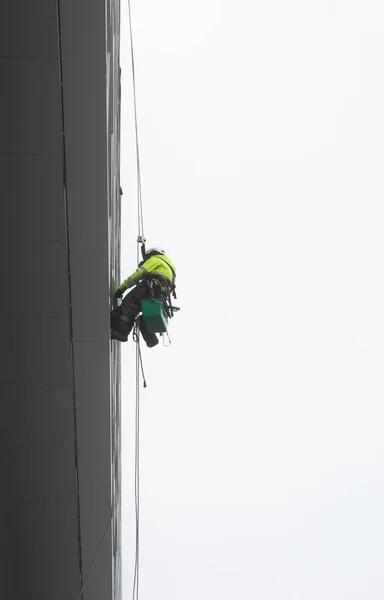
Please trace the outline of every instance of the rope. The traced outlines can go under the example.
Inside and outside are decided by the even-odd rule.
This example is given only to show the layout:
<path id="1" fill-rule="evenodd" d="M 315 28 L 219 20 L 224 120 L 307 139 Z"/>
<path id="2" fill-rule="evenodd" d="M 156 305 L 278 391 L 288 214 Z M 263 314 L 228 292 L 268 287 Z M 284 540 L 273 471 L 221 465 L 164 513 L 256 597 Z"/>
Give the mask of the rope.
<path id="1" fill-rule="evenodd" d="M 133 591 L 132 600 L 138 600 L 139 588 L 139 533 L 140 499 L 140 451 L 140 427 L 140 387 L 139 383 L 140 377 L 140 347 L 139 332 L 137 324 L 135 324 L 136 346 L 136 401 L 135 424 L 135 511 L 136 523 L 135 546 L 135 561 L 134 572 Z"/>
<path id="2" fill-rule="evenodd" d="M 131 2 L 128 0 L 129 27 L 130 35 L 130 46 L 131 54 L 132 76 L 133 97 L 134 109 L 135 132 L 136 150 L 137 180 L 137 207 L 138 229 L 138 236 L 144 236 L 144 219 L 142 198 L 141 175 L 139 141 L 138 125 L 137 106 L 136 84 L 134 50 L 131 11 Z"/>
<path id="3" fill-rule="evenodd" d="M 109 528 L 111 524 L 113 519 L 113 515 L 111 515 L 100 541 L 99 546 L 92 562 L 91 566 L 85 579 L 81 589 L 78 596 L 77 595 L 77 600 L 80 600 L 81 597 L 88 581 L 90 575 L 97 561 L 97 559 L 100 553 Z"/>
<path id="4" fill-rule="evenodd" d="M 139 596 L 139 560 L 140 500 L 140 394 L 140 368 L 143 376 L 144 388 L 146 385 L 141 355 L 140 342 L 140 333 L 137 320 L 134 326 L 134 339 L 136 343 L 136 404 L 135 427 L 135 519 L 136 523 L 135 544 L 135 559 L 133 585 L 132 600 L 138 600 Z M 138 126 L 136 86 L 134 50 L 131 11 L 131 2 L 128 0 L 128 7 L 132 77 L 135 130 L 136 154 L 137 182 L 137 211 L 138 233 L 138 240 L 144 239 L 144 221 L 141 180 L 140 154 Z M 138 242 L 137 249 L 137 262 L 140 262 L 140 245 Z"/>
<path id="5" fill-rule="evenodd" d="M 140 344 L 140 333 L 138 324 L 136 320 L 134 327 L 133 338 L 136 344 L 136 397 L 135 420 L 135 521 L 136 525 L 135 540 L 135 556 L 134 575 L 132 600 L 138 600 L 139 594 L 139 556 L 140 504 L 140 369 L 142 374 L 144 387 L 147 386 L 144 373 L 142 359 Z"/>
<path id="6" fill-rule="evenodd" d="M 144 370 L 142 357 L 140 345 L 140 337 L 139 322 L 139 318 L 136 318 L 135 324 L 132 335 L 134 343 L 138 342 L 138 346 L 139 362 L 140 365 L 143 382 L 143 387 L 146 388 L 147 386 Z"/>

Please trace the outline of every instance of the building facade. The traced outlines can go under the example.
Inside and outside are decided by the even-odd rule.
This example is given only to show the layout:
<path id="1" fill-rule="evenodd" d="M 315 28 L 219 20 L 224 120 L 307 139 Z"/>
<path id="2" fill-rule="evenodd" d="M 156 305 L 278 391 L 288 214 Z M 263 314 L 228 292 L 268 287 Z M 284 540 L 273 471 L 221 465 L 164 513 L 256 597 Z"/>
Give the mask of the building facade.
<path id="1" fill-rule="evenodd" d="M 1 274 L 3 292 L 0 299 L 0 360 L 2 511 L 1 555 L 0 597 L 34 600 L 121 600 L 120 538 L 120 348 L 109 340 L 109 315 L 112 287 L 119 278 L 120 238 L 120 82 L 119 49 L 120 6 L 118 1 L 81 0 L 10 0 L 1 4 L 0 68 L 1 86 L 0 104 Z"/>

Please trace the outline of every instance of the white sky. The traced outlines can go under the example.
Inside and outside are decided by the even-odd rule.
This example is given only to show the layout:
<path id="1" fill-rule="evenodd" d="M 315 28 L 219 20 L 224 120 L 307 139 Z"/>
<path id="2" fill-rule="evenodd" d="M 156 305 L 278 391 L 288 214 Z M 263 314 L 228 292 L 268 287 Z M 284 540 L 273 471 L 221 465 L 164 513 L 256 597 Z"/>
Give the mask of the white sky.
<path id="1" fill-rule="evenodd" d="M 148 386 L 141 399 L 141 553 L 140 596 L 141 600 L 382 600 L 384 596 L 384 394 L 383 175 L 384 153 L 384 6 L 381 0 L 271 0 L 267 2 L 211 0 L 132 0 L 145 226 L 148 245 L 163 245 L 177 266 L 180 313 L 170 324 L 171 348 L 143 349 Z M 127 10 L 122 2 L 122 95 L 123 279 L 136 268 L 136 201 L 133 115 Z M 134 343 L 128 343 L 123 350 L 123 570 L 124 600 L 131 598 L 134 557 Z"/>

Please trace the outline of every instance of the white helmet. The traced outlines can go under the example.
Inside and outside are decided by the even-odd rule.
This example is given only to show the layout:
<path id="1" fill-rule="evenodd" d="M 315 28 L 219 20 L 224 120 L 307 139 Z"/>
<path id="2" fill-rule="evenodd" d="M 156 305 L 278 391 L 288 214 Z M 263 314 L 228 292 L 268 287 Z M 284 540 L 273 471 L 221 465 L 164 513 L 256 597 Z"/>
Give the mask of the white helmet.
<path id="1" fill-rule="evenodd" d="M 152 247 L 146 251 L 146 255 L 153 255 L 160 254 L 165 255 L 165 250 L 159 247 Z"/>

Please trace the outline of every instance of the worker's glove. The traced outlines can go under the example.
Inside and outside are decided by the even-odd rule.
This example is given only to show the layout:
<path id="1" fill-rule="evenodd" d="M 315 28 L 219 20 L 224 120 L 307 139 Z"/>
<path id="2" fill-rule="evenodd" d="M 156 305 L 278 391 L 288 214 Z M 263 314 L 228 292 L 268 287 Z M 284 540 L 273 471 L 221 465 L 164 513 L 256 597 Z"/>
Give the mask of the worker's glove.
<path id="1" fill-rule="evenodd" d="M 125 290 L 124 290 L 120 288 L 118 288 L 114 294 L 114 298 L 117 299 L 122 297 L 124 293 Z"/>

